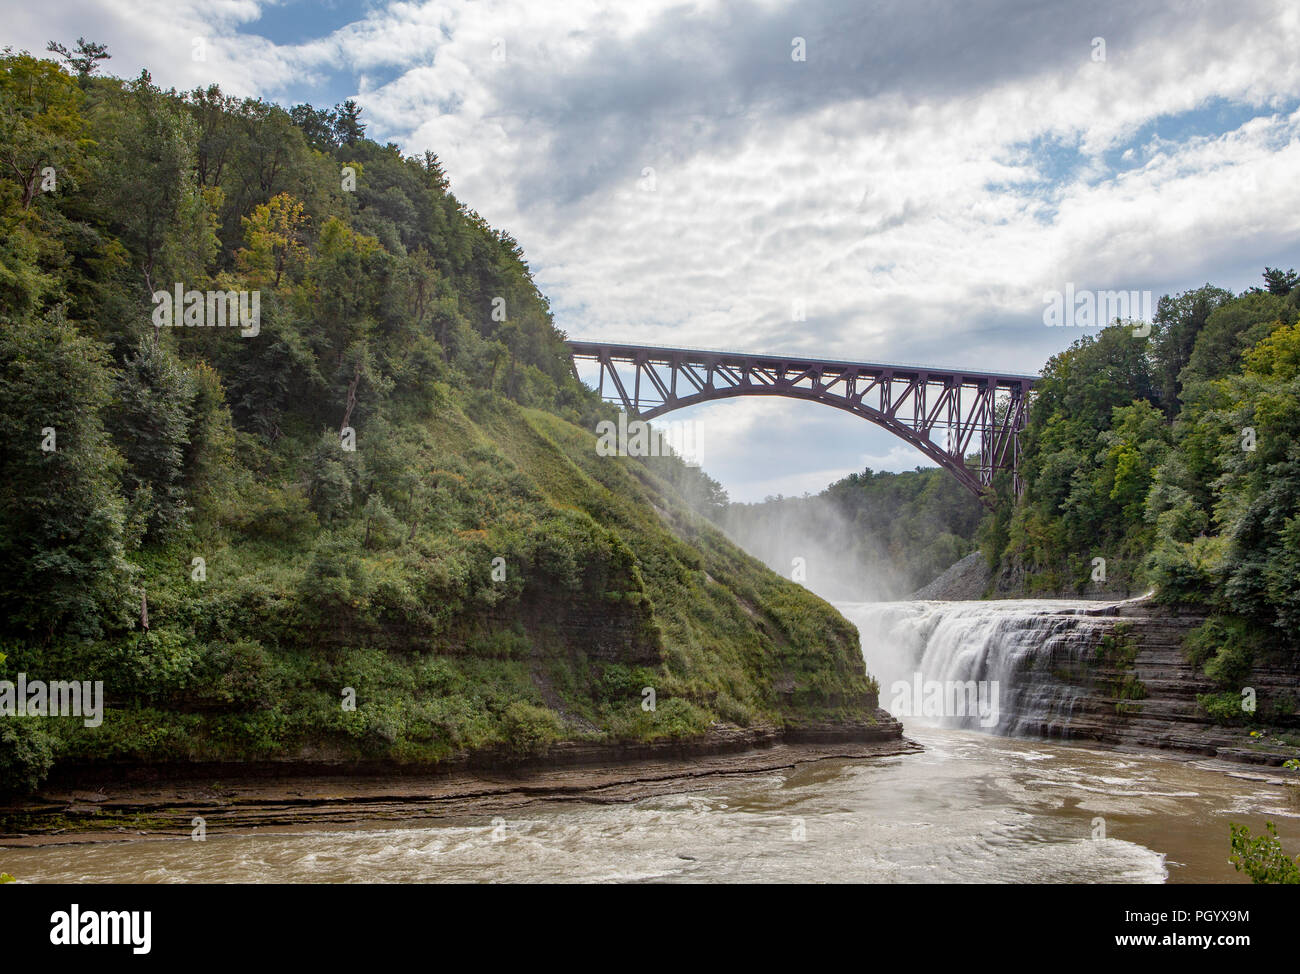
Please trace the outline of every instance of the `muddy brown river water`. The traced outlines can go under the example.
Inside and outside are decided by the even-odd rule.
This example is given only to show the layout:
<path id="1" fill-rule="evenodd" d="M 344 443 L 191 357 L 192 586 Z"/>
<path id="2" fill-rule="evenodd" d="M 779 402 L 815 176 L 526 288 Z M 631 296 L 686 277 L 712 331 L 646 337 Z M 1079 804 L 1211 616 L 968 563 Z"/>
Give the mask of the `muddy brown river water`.
<path id="1" fill-rule="evenodd" d="M 210 831 L 205 842 L 175 838 L 0 850 L 0 869 L 30 882 L 620 882 L 801 881 L 858 882 L 1158 883 L 1243 881 L 1228 862 L 1228 822 L 1243 821 L 1258 831 L 1266 819 L 1276 823 L 1291 855 L 1299 851 L 1300 820 L 1277 785 L 1165 757 L 1000 737 L 964 730 L 921 728 L 911 734 L 926 747 L 923 753 L 866 761 L 827 761 L 782 773 L 719 778 L 701 791 L 614 805 L 542 802 L 508 818 L 476 818 L 330 831 L 264 831 L 225 835 Z"/>

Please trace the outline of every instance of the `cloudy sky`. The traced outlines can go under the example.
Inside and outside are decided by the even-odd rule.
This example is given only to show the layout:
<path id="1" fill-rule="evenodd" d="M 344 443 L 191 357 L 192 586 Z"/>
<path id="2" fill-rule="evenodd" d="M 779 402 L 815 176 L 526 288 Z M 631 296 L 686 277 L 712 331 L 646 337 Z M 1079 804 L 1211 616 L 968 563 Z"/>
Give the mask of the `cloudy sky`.
<path id="1" fill-rule="evenodd" d="M 1044 294 L 1067 287 L 1175 292 L 1209 281 L 1238 291 L 1257 282 L 1264 265 L 1300 266 L 1300 5 L 1291 0 L 1200 2 L 985 0 L 979 4 L 904 0 L 657 2 L 447 0 L 361 3 L 297 0 L 57 0 L 9 6 L 2 42 L 37 52 L 51 39 L 86 37 L 109 44 L 109 72 L 126 77 L 147 66 L 162 86 L 190 87 L 216 80 L 230 93 L 326 106 L 355 97 L 375 139 L 440 154 L 458 197 L 519 240 L 563 330 L 575 337 L 1033 372 L 1080 332 L 1043 326 Z M 910 469 L 925 461 L 910 447 L 855 417 L 825 407 L 779 399 L 741 399 L 687 410 L 705 467 L 740 501 L 817 490 L 854 469 Z M 790 320 L 794 301 L 805 303 L 806 321 Z"/>

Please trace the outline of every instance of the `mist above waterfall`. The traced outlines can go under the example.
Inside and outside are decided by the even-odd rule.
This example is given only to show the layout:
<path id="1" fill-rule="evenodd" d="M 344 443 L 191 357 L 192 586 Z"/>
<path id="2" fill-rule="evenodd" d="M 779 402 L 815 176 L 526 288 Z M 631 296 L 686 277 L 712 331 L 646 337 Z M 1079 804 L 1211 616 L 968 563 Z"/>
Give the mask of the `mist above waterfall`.
<path id="1" fill-rule="evenodd" d="M 851 519 L 822 497 L 777 499 L 754 505 L 730 505 L 718 519 L 718 524 L 732 540 L 780 574 L 795 581 L 830 602 L 865 602 L 905 598 L 913 590 L 904 572 L 893 562 L 885 545 L 855 525 Z"/>
<path id="2" fill-rule="evenodd" d="M 898 473 L 865 471 L 841 479 L 816 496 L 770 498 L 755 504 L 731 504 L 709 516 L 737 543 L 779 573 L 803 585 L 829 601 L 853 602 L 903 599 L 917 590 L 975 549 L 975 536 L 983 511 L 976 499 L 945 471 L 934 467 Z"/>

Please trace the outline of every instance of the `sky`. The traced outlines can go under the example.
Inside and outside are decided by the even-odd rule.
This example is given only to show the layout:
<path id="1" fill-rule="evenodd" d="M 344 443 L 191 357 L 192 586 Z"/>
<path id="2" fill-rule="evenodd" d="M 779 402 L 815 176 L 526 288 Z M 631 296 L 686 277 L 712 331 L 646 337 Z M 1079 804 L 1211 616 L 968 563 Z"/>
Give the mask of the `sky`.
<path id="1" fill-rule="evenodd" d="M 844 0 L 675 2 L 384 0 L 56 0 L 9 6 L 0 43 L 34 51 L 82 36 L 108 44 L 107 72 L 128 78 L 146 66 L 160 85 L 190 88 L 216 81 L 229 93 L 322 107 L 355 98 L 373 139 L 440 156 L 457 197 L 518 240 L 560 327 L 569 337 L 1032 373 L 1088 329 L 1044 326 L 1045 296 L 1068 288 L 1176 293 L 1209 282 L 1238 291 L 1258 283 L 1263 266 L 1300 266 L 1300 5 L 1291 0 L 1213 2 Z M 929 462 L 906 444 L 857 417 L 816 404 L 775 398 L 743 398 L 686 409 L 667 418 L 692 423 L 694 452 L 736 501 L 817 491 L 854 470 L 908 470 Z"/>

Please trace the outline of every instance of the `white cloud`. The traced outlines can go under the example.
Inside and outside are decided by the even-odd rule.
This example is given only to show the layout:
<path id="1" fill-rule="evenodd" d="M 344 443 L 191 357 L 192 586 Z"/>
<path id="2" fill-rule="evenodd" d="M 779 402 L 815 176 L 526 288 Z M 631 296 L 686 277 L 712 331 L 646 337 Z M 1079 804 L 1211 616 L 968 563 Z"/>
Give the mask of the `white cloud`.
<path id="1" fill-rule="evenodd" d="M 985 9 L 938 19 L 924 2 L 868 13 L 851 4 L 643 3 L 412 2 L 388 4 L 321 39 L 281 47 L 234 31 L 257 18 L 258 2 L 109 2 L 16 10 L 18 42 L 39 50 L 47 37 L 91 36 L 109 42 L 117 74 L 148 64 L 159 83 L 188 87 L 214 78 L 237 93 L 275 92 L 292 82 L 351 70 L 374 135 L 441 156 L 458 196 L 520 241 L 562 327 L 574 336 L 1032 371 L 1076 335 L 1041 327 L 1042 293 L 1065 286 L 1141 289 L 1223 282 L 1222 269 L 1300 260 L 1300 113 L 1300 8 L 1285 0 L 1257 0 L 1215 7 L 1044 4 L 1001 19 Z M 707 408 L 718 442 L 740 442 L 760 432 L 795 472 L 771 480 L 760 458 L 719 454 L 724 484 L 746 496 L 779 483 L 809 484 L 842 468 L 818 459 L 827 444 L 809 407 L 771 400 Z M 1193 138 L 1161 136 L 1170 115 L 1254 105 L 1260 117 Z M 895 441 L 873 443 L 874 464 L 910 467 L 916 454 Z M 211 36 L 207 63 L 189 62 L 190 36 Z M 789 61 L 791 32 L 809 37 L 809 62 Z M 1139 166 L 1117 174 L 1105 164 L 1110 151 Z M 1106 62 L 1091 61 L 1094 35 L 1107 39 Z M 795 299 L 806 302 L 807 322 L 790 320 Z M 640 188 L 644 168 L 654 168 L 654 192 Z"/>

